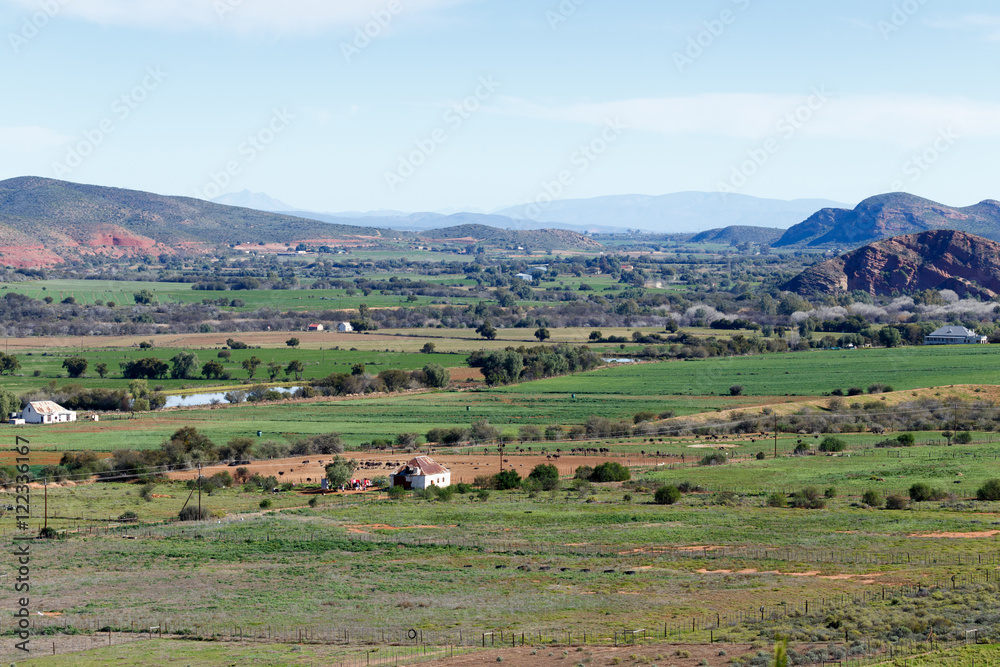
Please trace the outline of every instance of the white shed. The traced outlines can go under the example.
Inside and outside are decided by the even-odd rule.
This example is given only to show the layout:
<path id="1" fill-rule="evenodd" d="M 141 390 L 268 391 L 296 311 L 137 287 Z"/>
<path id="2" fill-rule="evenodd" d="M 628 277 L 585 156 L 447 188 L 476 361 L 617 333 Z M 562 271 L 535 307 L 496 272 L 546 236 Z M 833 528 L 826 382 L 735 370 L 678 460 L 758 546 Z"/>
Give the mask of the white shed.
<path id="1" fill-rule="evenodd" d="M 349 333 L 354 331 L 352 325 L 348 322 L 343 322 L 338 325 L 338 332 L 343 333 Z"/>
<path id="2" fill-rule="evenodd" d="M 75 422 L 77 418 L 77 411 L 69 410 L 52 401 L 35 401 L 28 404 L 22 412 L 21 417 L 25 423 L 32 424 L 49 424 L 58 423 Z"/>
<path id="3" fill-rule="evenodd" d="M 432 486 L 443 487 L 451 486 L 451 474 L 449 470 L 425 456 L 418 456 L 409 461 L 391 476 L 391 486 L 401 486 L 405 489 L 425 489 Z"/>

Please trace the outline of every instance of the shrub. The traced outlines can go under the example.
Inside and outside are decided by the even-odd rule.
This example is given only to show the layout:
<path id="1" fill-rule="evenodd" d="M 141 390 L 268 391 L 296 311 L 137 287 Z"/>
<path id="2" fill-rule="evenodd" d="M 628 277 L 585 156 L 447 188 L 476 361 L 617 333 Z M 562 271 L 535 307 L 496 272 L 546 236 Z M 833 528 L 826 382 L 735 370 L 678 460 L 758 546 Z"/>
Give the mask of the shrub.
<path id="1" fill-rule="evenodd" d="M 404 498 L 406 493 L 404 487 L 400 486 L 394 486 L 389 489 L 388 493 L 388 497 L 393 500 L 400 500 Z"/>
<path id="2" fill-rule="evenodd" d="M 807 454 L 810 450 L 810 448 L 807 444 L 803 443 L 798 443 L 794 450 L 794 454 L 797 456 L 803 456 Z"/>
<path id="3" fill-rule="evenodd" d="M 992 479 L 983 484 L 984 485 L 977 490 L 977 498 L 981 501 L 1000 501 L 1000 480 L 996 479 Z"/>
<path id="4" fill-rule="evenodd" d="M 959 444 L 969 444 L 972 440 L 972 436 L 971 432 L 967 431 L 963 431 L 955 434 L 954 437 L 954 443 Z"/>
<path id="5" fill-rule="evenodd" d="M 490 491 L 487 489 L 480 489 L 477 494 L 477 499 L 483 502 L 488 500 L 490 496 Z"/>
<path id="6" fill-rule="evenodd" d="M 505 470 L 494 475 L 495 487 L 498 490 L 510 490 L 519 488 L 521 484 L 521 477 L 515 470 Z"/>
<path id="7" fill-rule="evenodd" d="M 825 490 L 824 495 L 826 499 L 832 499 L 837 497 L 837 489 L 834 487 L 830 487 Z"/>
<path id="8" fill-rule="evenodd" d="M 864 394 L 864 390 L 860 388 L 856 387 L 852 387 L 848 389 L 847 396 L 858 396 Z"/>
<path id="9" fill-rule="evenodd" d="M 138 514 L 135 512 L 130 510 L 123 513 L 118 517 L 118 521 L 123 522 L 137 522 L 139 518 Z"/>
<path id="10" fill-rule="evenodd" d="M 574 479 L 585 480 L 590 480 L 594 473 L 594 469 L 589 466 L 580 466 L 575 470 Z"/>
<path id="11" fill-rule="evenodd" d="M 756 456 L 756 460 L 761 461 L 766 459 L 766 456 L 764 452 L 758 452 Z"/>
<path id="12" fill-rule="evenodd" d="M 528 478 L 539 482 L 544 490 L 551 490 L 557 487 L 559 483 L 559 472 L 555 465 L 548 464 L 538 464 L 529 474 Z"/>
<path id="13" fill-rule="evenodd" d="M 815 487 L 810 486 L 792 495 L 791 500 L 792 507 L 807 509 L 821 509 L 825 507 L 825 500 L 821 498 L 819 490 Z"/>
<path id="14" fill-rule="evenodd" d="M 917 502 L 940 500 L 946 497 L 946 494 L 942 491 L 923 483 L 916 483 L 911 486 L 909 490 L 909 496 L 912 501 Z"/>
<path id="15" fill-rule="evenodd" d="M 876 491 L 870 489 L 865 492 L 862 497 L 862 503 L 871 507 L 878 508 L 882 506 L 882 499 L 880 494 Z"/>
<path id="16" fill-rule="evenodd" d="M 820 452 L 843 452 L 846 448 L 846 442 L 843 440 L 834 436 L 826 436 L 821 442 L 819 448 Z"/>
<path id="17" fill-rule="evenodd" d="M 740 385 L 734 385 L 729 388 L 730 396 L 742 396 L 744 389 L 744 387 Z"/>
<path id="18" fill-rule="evenodd" d="M 681 498 L 681 493 L 679 489 L 671 484 L 658 488 L 654 495 L 654 499 L 657 504 L 664 505 L 671 505 L 677 503 Z"/>
<path id="19" fill-rule="evenodd" d="M 786 498 L 784 494 L 776 492 L 769 495 L 767 501 L 767 506 L 777 508 L 782 508 L 786 506 Z"/>
<path id="20" fill-rule="evenodd" d="M 271 507 L 271 503 L 270 499 L 262 499 L 259 504 L 260 509 L 267 509 Z"/>
<path id="21" fill-rule="evenodd" d="M 591 476 L 590 480 L 597 483 L 620 482 L 631 480 L 631 474 L 628 468 L 617 462 L 604 462 L 595 467 Z"/>
<path id="22" fill-rule="evenodd" d="M 201 508 L 201 512 L 199 515 L 199 508 L 195 505 L 188 505 L 181 510 L 178 515 L 180 521 L 187 521 L 208 520 L 211 515 L 210 511 L 205 507 Z"/>
<path id="23" fill-rule="evenodd" d="M 309 499 L 308 503 L 309 507 L 313 508 L 317 507 L 319 499 L 317 496 L 315 496 Z"/>
<path id="24" fill-rule="evenodd" d="M 868 387 L 868 393 L 871 394 L 889 393 L 895 390 L 892 386 L 880 383 L 874 383 Z"/>
<path id="25" fill-rule="evenodd" d="M 897 494 L 891 494 L 886 499 L 885 508 L 889 510 L 902 510 L 907 509 L 909 504 L 907 499 Z"/>
<path id="26" fill-rule="evenodd" d="M 897 436 L 896 440 L 900 446 L 905 447 L 912 447 L 915 443 L 915 438 L 913 434 L 909 433 L 904 433 Z"/>
<path id="27" fill-rule="evenodd" d="M 713 466 L 726 464 L 725 463 L 729 460 L 726 454 L 722 452 L 715 452 L 704 457 L 700 460 L 699 465 L 706 466 Z"/>
<path id="28" fill-rule="evenodd" d="M 652 421 L 656 420 L 657 414 L 653 412 L 644 411 L 636 413 L 633 417 L 633 421 L 636 425 L 642 422 Z"/>

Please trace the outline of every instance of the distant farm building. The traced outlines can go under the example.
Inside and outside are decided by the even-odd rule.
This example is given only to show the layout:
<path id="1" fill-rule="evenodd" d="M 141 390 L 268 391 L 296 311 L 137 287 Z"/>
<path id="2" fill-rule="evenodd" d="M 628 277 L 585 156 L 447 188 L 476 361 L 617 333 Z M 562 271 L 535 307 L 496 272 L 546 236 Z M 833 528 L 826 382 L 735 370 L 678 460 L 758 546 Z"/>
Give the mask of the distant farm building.
<path id="1" fill-rule="evenodd" d="M 451 486 L 451 471 L 425 456 L 418 456 L 411 460 L 392 475 L 391 486 L 400 486 L 406 489 L 425 489 L 433 486 L 440 487 Z"/>
<path id="2" fill-rule="evenodd" d="M 533 282 L 534 279 L 532 275 L 523 273 L 517 273 L 515 277 L 516 277 L 526 282 Z"/>
<path id="3" fill-rule="evenodd" d="M 308 325 L 307 330 L 310 331 L 315 331 L 320 332 L 324 330 L 324 326 L 321 324 L 316 323 Z"/>
<path id="4" fill-rule="evenodd" d="M 950 345 L 973 344 L 988 344 L 988 337 L 984 335 L 979 335 L 973 330 L 968 329 L 963 326 L 946 326 L 926 336 L 924 340 L 926 345 Z"/>
<path id="5" fill-rule="evenodd" d="M 343 322 L 338 325 L 338 332 L 343 333 L 349 333 L 354 331 L 352 325 L 347 322 Z"/>
<path id="6" fill-rule="evenodd" d="M 75 422 L 77 418 L 77 411 L 69 410 L 52 401 L 36 401 L 29 403 L 23 410 L 20 417 L 26 424 L 49 424 L 58 423 Z"/>

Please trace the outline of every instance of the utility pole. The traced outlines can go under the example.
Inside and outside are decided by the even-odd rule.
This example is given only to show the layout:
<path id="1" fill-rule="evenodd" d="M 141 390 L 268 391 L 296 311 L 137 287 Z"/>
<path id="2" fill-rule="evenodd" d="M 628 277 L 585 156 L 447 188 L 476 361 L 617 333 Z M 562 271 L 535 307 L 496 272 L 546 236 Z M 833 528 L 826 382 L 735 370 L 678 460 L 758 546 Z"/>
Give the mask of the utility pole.
<path id="1" fill-rule="evenodd" d="M 44 523 L 43 530 L 47 528 L 47 478 L 45 478 L 43 482 L 44 492 Z"/>
<path id="2" fill-rule="evenodd" d="M 198 468 L 199 472 L 198 477 L 198 520 L 200 521 L 202 518 L 201 491 L 202 483 L 202 465 L 199 461 Z"/>
<path id="3" fill-rule="evenodd" d="M 778 457 L 778 439 L 777 418 L 776 411 L 773 414 L 774 440 L 774 458 L 777 459 Z"/>

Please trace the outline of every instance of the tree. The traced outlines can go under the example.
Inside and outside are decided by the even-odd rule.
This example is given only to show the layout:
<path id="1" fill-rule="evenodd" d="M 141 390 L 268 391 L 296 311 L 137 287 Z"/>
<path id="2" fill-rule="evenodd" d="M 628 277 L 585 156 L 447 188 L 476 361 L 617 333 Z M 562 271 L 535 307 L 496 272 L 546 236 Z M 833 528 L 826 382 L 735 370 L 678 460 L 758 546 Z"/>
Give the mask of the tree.
<path id="1" fill-rule="evenodd" d="M 248 372 L 249 379 L 253 379 L 254 375 L 256 374 L 257 370 L 263 362 L 255 354 L 249 358 L 244 360 L 241 364 L 244 369 Z"/>
<path id="2" fill-rule="evenodd" d="M 744 389 L 744 387 L 740 385 L 734 385 L 729 388 L 730 396 L 742 396 Z"/>
<path id="3" fill-rule="evenodd" d="M 495 485 L 497 490 L 512 490 L 520 487 L 522 481 L 520 475 L 514 470 L 505 470 L 495 475 L 494 476 Z"/>
<path id="4" fill-rule="evenodd" d="M 359 376 L 364 375 L 366 371 L 366 367 L 364 363 L 357 363 L 352 365 L 352 370 L 351 374 L 354 376 Z"/>
<path id="5" fill-rule="evenodd" d="M 627 481 L 631 479 L 631 475 L 628 468 L 617 462 L 609 461 L 596 466 L 591 477 L 591 481 L 602 483 Z"/>
<path id="6" fill-rule="evenodd" d="M 889 327 L 884 327 L 878 331 L 879 342 L 885 347 L 892 348 L 899 346 L 902 342 L 902 335 L 898 329 Z"/>
<path id="7" fill-rule="evenodd" d="M 538 342 L 543 342 L 551 337 L 550 333 L 548 329 L 544 327 L 541 327 L 534 332 L 534 336 L 540 341 Z"/>
<path id="8" fill-rule="evenodd" d="M 497 331 L 493 325 L 489 321 L 485 321 L 476 329 L 476 333 L 489 340 L 495 340 L 497 336 Z"/>
<path id="9" fill-rule="evenodd" d="M 88 362 L 85 358 L 79 357 L 71 357 L 64 360 L 62 367 L 66 369 L 70 378 L 79 378 L 85 373 L 88 367 Z"/>
<path id="10" fill-rule="evenodd" d="M 529 474 L 529 479 L 540 482 L 544 490 L 551 490 L 556 488 L 559 483 L 559 472 L 556 466 L 549 464 L 540 464 L 535 466 Z"/>
<path id="11" fill-rule="evenodd" d="M 144 358 L 125 362 L 120 364 L 124 379 L 156 379 L 165 377 L 170 369 L 170 366 L 165 362 L 156 358 Z"/>
<path id="12" fill-rule="evenodd" d="M 147 305 L 153 303 L 155 299 L 155 294 L 151 291 L 147 289 L 143 289 L 138 292 L 134 293 L 134 300 L 136 304 L 143 304 Z"/>
<path id="13" fill-rule="evenodd" d="M 0 375 L 7 374 L 13 375 L 16 371 L 20 370 L 21 366 L 20 362 L 17 356 L 13 355 L 8 355 L 4 353 L 0 353 Z"/>
<path id="14" fill-rule="evenodd" d="M 828 436 L 822 440 L 818 450 L 826 453 L 843 452 L 846 448 L 846 442 L 843 440 L 834 436 Z"/>
<path id="15" fill-rule="evenodd" d="M 593 330 L 589 335 L 589 341 L 597 342 L 603 339 L 603 336 L 602 332 L 598 330 Z"/>
<path id="16" fill-rule="evenodd" d="M 427 386 L 437 388 L 442 388 L 447 387 L 450 383 L 450 374 L 441 364 L 426 364 L 422 369 L 426 380 Z"/>
<path id="17" fill-rule="evenodd" d="M 173 366 L 170 373 L 173 379 L 193 379 L 198 374 L 199 359 L 195 353 L 187 351 L 181 351 L 170 360 Z"/>
<path id="18" fill-rule="evenodd" d="M 102 379 L 106 378 L 108 371 L 108 367 L 106 363 L 100 363 L 95 366 L 95 370 Z"/>
<path id="19" fill-rule="evenodd" d="M 10 392 L 5 390 L 0 390 L 0 415 L 5 419 L 9 417 L 13 413 L 21 411 L 21 403 L 17 396 Z"/>
<path id="20" fill-rule="evenodd" d="M 280 363 L 272 360 L 267 365 L 267 370 L 269 379 L 273 382 L 282 371 L 282 367 Z"/>
<path id="21" fill-rule="evenodd" d="M 332 463 L 327 466 L 325 470 L 327 478 L 332 488 L 338 488 L 349 483 L 353 476 L 355 468 L 355 462 L 350 459 L 344 459 L 337 456 Z"/>
<path id="22" fill-rule="evenodd" d="M 202 375 L 207 379 L 218 379 L 222 378 L 226 371 L 223 365 L 219 361 L 211 360 L 202 365 Z"/>
<path id="23" fill-rule="evenodd" d="M 285 375 L 294 375 L 296 380 L 300 380 L 303 372 L 304 372 L 304 364 L 298 360 L 291 360 L 285 369 Z"/>
<path id="24" fill-rule="evenodd" d="M 168 441 L 162 443 L 161 448 L 169 463 L 175 467 L 181 466 L 187 467 L 200 462 L 204 463 L 215 461 L 217 449 L 213 441 L 193 427 L 188 426 L 177 430 Z"/>
<path id="25" fill-rule="evenodd" d="M 295 348 L 299 346 L 300 345 L 300 341 L 298 338 L 294 337 L 286 341 L 286 345 L 290 347 Z"/>
<path id="26" fill-rule="evenodd" d="M 681 493 L 677 487 L 672 485 L 666 485 L 658 488 L 654 495 L 654 499 L 657 504 L 666 505 L 671 505 L 677 503 L 681 498 Z"/>
<path id="27" fill-rule="evenodd" d="M 434 342 L 426 342 L 422 347 L 420 351 L 424 354 L 433 354 L 436 348 Z"/>

